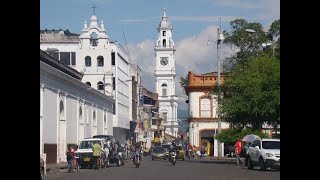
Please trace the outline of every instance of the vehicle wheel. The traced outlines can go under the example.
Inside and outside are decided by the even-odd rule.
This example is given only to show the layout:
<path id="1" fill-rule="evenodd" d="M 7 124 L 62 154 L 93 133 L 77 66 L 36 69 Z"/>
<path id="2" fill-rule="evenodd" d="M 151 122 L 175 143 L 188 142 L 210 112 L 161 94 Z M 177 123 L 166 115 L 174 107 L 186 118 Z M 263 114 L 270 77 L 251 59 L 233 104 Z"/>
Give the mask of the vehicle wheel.
<path id="1" fill-rule="evenodd" d="M 108 168 L 110 164 L 109 159 L 108 160 L 107 158 L 105 167 Z"/>
<path id="2" fill-rule="evenodd" d="M 248 169 L 253 169 L 253 165 L 250 157 L 249 156 L 247 161 L 249 162 L 247 162 L 248 166 Z"/>
<path id="3" fill-rule="evenodd" d="M 259 158 L 260 170 L 266 170 L 266 167 L 262 157 Z"/>

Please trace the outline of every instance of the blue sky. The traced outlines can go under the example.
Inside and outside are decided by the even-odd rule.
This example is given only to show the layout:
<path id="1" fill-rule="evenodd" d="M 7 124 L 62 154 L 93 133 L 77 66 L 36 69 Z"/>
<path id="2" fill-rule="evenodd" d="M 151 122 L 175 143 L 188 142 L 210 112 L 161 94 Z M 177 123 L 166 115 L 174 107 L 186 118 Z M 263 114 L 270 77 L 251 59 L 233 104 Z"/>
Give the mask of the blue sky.
<path id="1" fill-rule="evenodd" d="M 206 43 L 209 39 L 214 41 L 216 38 L 216 32 L 219 25 L 219 20 L 218 16 L 221 16 L 221 26 L 223 30 L 228 30 L 230 21 L 240 17 L 250 22 L 260 22 L 265 28 L 266 32 L 272 22 L 280 18 L 280 0 L 165 0 L 167 1 L 159 0 L 40 0 L 40 29 L 68 29 L 74 33 L 80 33 L 85 19 L 88 23 L 93 11 L 92 5 L 96 5 L 95 13 L 99 21 L 103 20 L 110 39 L 119 41 L 124 47 L 128 46 L 132 63 L 138 64 L 142 70 L 142 85 L 151 91 L 155 91 L 154 78 L 154 63 L 155 65 L 154 50 L 155 42 L 157 38 L 157 27 L 163 14 L 163 6 L 166 5 L 166 9 L 167 15 L 173 27 L 173 39 L 175 43 L 176 53 L 176 95 L 183 95 L 184 91 L 179 85 L 178 81 L 181 76 L 185 77 L 189 71 L 200 74 L 212 71 L 216 71 L 216 49 L 215 44 L 207 46 Z M 222 45 L 222 56 L 226 56 L 230 55 L 231 51 Z"/>

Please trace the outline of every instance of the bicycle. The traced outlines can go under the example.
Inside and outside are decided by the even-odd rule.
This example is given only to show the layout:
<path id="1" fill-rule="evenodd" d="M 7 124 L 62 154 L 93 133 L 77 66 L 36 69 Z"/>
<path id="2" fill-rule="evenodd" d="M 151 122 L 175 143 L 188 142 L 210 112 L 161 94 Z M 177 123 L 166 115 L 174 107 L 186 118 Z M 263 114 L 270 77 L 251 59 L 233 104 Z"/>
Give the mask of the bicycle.
<path id="1" fill-rule="evenodd" d="M 75 156 L 76 157 L 72 158 L 72 171 L 73 173 L 75 169 L 76 172 L 79 172 L 80 167 L 79 166 L 79 162 L 78 164 L 79 160 L 79 157 Z"/>

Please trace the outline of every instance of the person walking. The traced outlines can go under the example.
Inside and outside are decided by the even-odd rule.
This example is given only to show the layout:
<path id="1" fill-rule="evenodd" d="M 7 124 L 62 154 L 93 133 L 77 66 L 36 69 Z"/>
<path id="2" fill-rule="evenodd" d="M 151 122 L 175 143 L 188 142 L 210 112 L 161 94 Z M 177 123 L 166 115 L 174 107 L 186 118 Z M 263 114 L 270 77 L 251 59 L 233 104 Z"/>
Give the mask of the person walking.
<path id="1" fill-rule="evenodd" d="M 236 158 L 237 166 L 239 167 L 240 162 L 241 160 L 242 164 L 246 164 L 245 163 L 240 157 L 240 156 L 242 149 L 242 143 L 239 138 L 238 138 L 235 144 L 235 150 Z"/>

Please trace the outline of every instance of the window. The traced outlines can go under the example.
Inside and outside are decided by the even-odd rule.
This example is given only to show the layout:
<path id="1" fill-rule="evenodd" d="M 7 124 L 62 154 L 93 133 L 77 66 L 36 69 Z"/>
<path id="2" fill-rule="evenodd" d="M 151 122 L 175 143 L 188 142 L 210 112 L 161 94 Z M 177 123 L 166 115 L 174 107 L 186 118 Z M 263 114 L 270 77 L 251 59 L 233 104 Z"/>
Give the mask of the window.
<path id="1" fill-rule="evenodd" d="M 91 87 L 91 83 L 89 82 L 84 83 Z"/>
<path id="2" fill-rule="evenodd" d="M 163 31 L 163 36 L 166 36 L 166 31 Z"/>
<path id="3" fill-rule="evenodd" d="M 60 116 L 63 116 L 64 114 L 64 105 L 62 99 L 60 102 Z"/>
<path id="4" fill-rule="evenodd" d="M 76 53 L 75 52 L 71 52 L 71 65 L 76 65 Z"/>
<path id="5" fill-rule="evenodd" d="M 79 118 L 81 121 L 82 117 L 82 109 L 83 108 L 79 107 Z"/>
<path id="6" fill-rule="evenodd" d="M 93 46 L 97 46 L 98 42 L 98 36 L 94 31 L 90 36 L 90 44 Z"/>
<path id="7" fill-rule="evenodd" d="M 103 82 L 99 81 L 97 84 L 98 88 L 98 90 L 104 90 L 104 86 Z"/>
<path id="8" fill-rule="evenodd" d="M 200 108 L 201 109 L 200 112 L 200 117 L 211 117 L 211 102 L 209 97 L 203 97 L 205 98 L 201 98 L 200 101 L 201 101 Z"/>
<path id="9" fill-rule="evenodd" d="M 98 67 L 100 67 L 104 66 L 104 60 L 103 56 L 99 56 L 98 55 L 97 60 Z"/>
<path id="10" fill-rule="evenodd" d="M 166 39 L 163 39 L 163 46 L 166 46 Z"/>
<path id="11" fill-rule="evenodd" d="M 115 65 L 115 52 L 112 52 L 111 55 L 111 59 L 112 65 Z"/>
<path id="12" fill-rule="evenodd" d="M 65 64 L 68 65 L 70 65 L 70 52 L 60 52 L 60 61 Z"/>
<path id="13" fill-rule="evenodd" d="M 91 57 L 90 56 L 86 56 L 85 59 L 85 65 L 86 67 L 90 67 L 91 65 Z"/>
<path id="14" fill-rule="evenodd" d="M 162 89 L 162 96 L 167 96 L 167 83 L 166 85 L 165 83 L 161 85 Z"/>
<path id="15" fill-rule="evenodd" d="M 116 112 L 116 105 L 117 104 L 113 103 L 113 113 L 115 116 Z"/>
<path id="16" fill-rule="evenodd" d="M 262 141 L 262 147 L 265 149 L 280 149 L 280 141 Z"/>
<path id="17" fill-rule="evenodd" d="M 114 91 L 115 89 L 115 77 L 113 77 L 112 81 L 112 85 Z"/>

